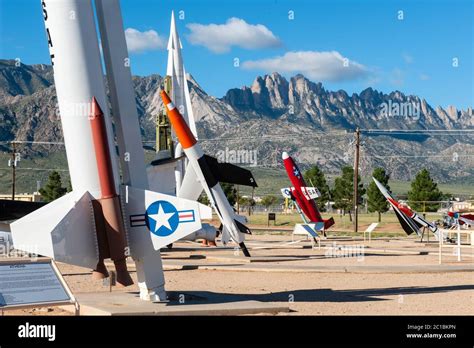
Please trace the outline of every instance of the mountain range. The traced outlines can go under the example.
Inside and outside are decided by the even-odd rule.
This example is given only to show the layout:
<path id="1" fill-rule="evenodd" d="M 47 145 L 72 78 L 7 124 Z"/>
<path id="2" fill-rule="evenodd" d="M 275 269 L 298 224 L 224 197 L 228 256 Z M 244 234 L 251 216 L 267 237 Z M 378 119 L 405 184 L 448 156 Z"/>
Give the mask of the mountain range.
<path id="1" fill-rule="evenodd" d="M 327 91 L 321 83 L 312 82 L 300 74 L 287 79 L 276 72 L 268 75 L 257 77 L 251 86 L 230 89 L 221 99 L 211 96 L 189 75 L 190 93 L 199 136 L 205 151 L 212 155 L 234 150 L 255 152 L 258 166 L 280 168 L 281 152 L 286 151 L 293 155 L 303 168 L 316 163 L 328 174 L 339 174 L 341 166 L 353 164 L 354 131 L 358 126 L 361 130 L 361 174 L 367 177 L 373 168 L 379 166 L 385 167 L 394 179 L 410 180 L 422 168 L 428 168 L 437 180 L 445 182 L 452 179 L 474 178 L 474 133 L 458 133 L 459 130 L 474 129 L 473 109 L 459 110 L 453 106 L 446 108 L 432 106 L 423 98 L 396 91 L 386 94 L 371 88 L 350 95 L 343 90 Z M 20 140 L 31 141 L 62 141 L 62 133 L 57 106 L 52 67 L 44 64 L 32 65 L 17 64 L 14 60 L 0 60 L 0 141 Z M 134 76 L 133 80 L 140 123 L 144 141 L 154 142 L 155 137 L 155 118 L 162 105 L 159 95 L 162 76 L 154 74 L 149 76 Z M 46 148 L 28 144 L 24 149 L 25 156 L 46 156 L 49 151 L 58 151 L 57 147 Z M 441 132 L 411 134 L 406 131 L 434 129 Z M 382 135 L 375 130 L 403 130 Z M 0 143 L 0 151 L 9 151 L 9 145 Z"/>

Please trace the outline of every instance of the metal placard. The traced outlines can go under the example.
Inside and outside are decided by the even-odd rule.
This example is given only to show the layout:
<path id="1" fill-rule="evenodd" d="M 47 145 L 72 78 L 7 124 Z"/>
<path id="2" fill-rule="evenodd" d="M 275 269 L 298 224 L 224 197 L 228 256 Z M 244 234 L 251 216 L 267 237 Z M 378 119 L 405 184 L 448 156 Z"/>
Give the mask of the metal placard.
<path id="1" fill-rule="evenodd" d="M 72 294 L 53 261 L 49 259 L 44 259 L 30 260 L 19 259 L 17 260 L 4 260 L 0 261 L 0 309 L 4 309 L 24 307 L 36 307 L 52 305 L 70 304 L 76 302 Z"/>

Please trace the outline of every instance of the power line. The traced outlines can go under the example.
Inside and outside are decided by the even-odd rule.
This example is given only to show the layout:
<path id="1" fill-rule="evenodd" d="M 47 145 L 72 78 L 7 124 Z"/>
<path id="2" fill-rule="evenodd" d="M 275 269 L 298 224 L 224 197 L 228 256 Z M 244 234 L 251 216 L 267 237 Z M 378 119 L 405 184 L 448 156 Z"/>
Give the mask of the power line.
<path id="1" fill-rule="evenodd" d="M 46 168 L 30 168 L 20 167 L 16 167 L 16 171 L 20 170 L 24 170 L 41 171 L 52 171 L 65 172 L 69 172 L 69 170 L 67 169 Z M 4 168 L 0 168 L 0 170 L 10 170 L 12 169 L 8 168 L 2 167 Z"/>
<path id="2" fill-rule="evenodd" d="M 311 136 L 309 137 L 334 135 L 344 136 L 348 136 L 353 134 L 353 132 L 349 130 L 343 130 L 339 131 L 315 131 L 309 132 L 273 133 L 268 133 L 260 135 L 248 136 L 225 136 L 209 138 L 199 138 L 199 141 L 206 142 L 211 142 L 215 141 L 218 142 L 226 140 L 248 140 L 269 139 L 277 138 L 279 139 L 294 138 L 295 136 L 302 137 Z M 434 133 L 437 135 L 442 135 L 456 133 L 460 135 L 464 133 L 474 133 L 474 129 L 421 129 L 417 130 L 395 129 L 362 129 L 359 131 L 369 134 L 383 134 L 385 135 L 390 134 L 397 135 L 401 134 L 406 135 L 416 135 Z M 53 145 L 64 145 L 64 142 L 54 141 L 20 141 L 14 140 L 12 141 L 0 141 L 0 144 L 9 144 L 13 143 L 22 144 Z M 154 140 L 146 140 L 141 143 L 148 144 L 157 142 Z"/>
<path id="3" fill-rule="evenodd" d="M 469 154 L 461 155 L 457 154 L 455 155 L 454 153 L 450 155 L 363 155 L 360 157 L 367 158 L 373 157 L 380 158 L 440 158 L 469 157 L 474 157 L 474 154 Z"/>
<path id="4" fill-rule="evenodd" d="M 14 140 L 16 141 L 0 141 L 0 144 L 37 144 L 42 145 L 40 144 L 47 145 L 64 145 L 64 142 L 60 142 L 44 141 L 18 141 Z"/>
<path id="5" fill-rule="evenodd" d="M 407 133 L 414 132 L 465 132 L 469 133 L 474 132 L 474 129 L 361 129 L 362 132 L 409 132 Z"/>

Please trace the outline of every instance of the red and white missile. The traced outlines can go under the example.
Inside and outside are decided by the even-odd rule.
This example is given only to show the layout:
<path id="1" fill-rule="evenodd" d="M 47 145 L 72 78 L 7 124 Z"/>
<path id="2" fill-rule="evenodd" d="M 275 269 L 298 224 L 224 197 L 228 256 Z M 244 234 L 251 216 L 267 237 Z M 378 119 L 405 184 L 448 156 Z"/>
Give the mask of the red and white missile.
<path id="1" fill-rule="evenodd" d="M 245 256 L 251 256 L 244 243 L 245 238 L 245 234 L 250 234 L 250 230 L 244 225 L 234 218 L 234 212 L 227 199 L 219 183 L 216 179 L 205 158 L 205 156 L 200 146 L 186 122 L 165 91 L 161 91 L 161 97 L 166 108 L 168 117 L 183 148 L 188 160 L 216 211 L 224 227 L 229 233 L 231 237 L 241 248 Z"/>
<path id="2" fill-rule="evenodd" d="M 388 191 L 377 179 L 373 178 L 374 181 L 381 192 L 390 204 L 395 212 L 398 219 L 401 225 L 405 232 L 409 235 L 414 232 L 421 236 L 421 230 L 423 227 L 427 228 L 434 233 L 438 240 L 440 233 L 440 229 L 433 223 L 427 221 L 406 205 L 401 203 L 394 199 L 392 195 Z"/>
<path id="3" fill-rule="evenodd" d="M 314 199 L 320 196 L 319 192 L 316 188 L 307 186 L 301 172 L 292 158 L 288 154 L 287 152 L 283 152 L 282 157 L 286 172 L 293 186 L 293 187 L 282 189 L 282 194 L 286 197 L 291 198 L 295 201 L 306 217 L 311 223 L 322 224 L 325 230 L 333 225 L 334 221 L 332 217 L 329 219 L 323 219 L 319 211 L 316 203 Z"/>
<path id="4" fill-rule="evenodd" d="M 451 212 L 448 212 L 447 215 L 452 218 L 458 220 L 459 224 L 462 225 L 466 224 L 469 225 L 474 226 L 474 214 L 472 213 Z"/>

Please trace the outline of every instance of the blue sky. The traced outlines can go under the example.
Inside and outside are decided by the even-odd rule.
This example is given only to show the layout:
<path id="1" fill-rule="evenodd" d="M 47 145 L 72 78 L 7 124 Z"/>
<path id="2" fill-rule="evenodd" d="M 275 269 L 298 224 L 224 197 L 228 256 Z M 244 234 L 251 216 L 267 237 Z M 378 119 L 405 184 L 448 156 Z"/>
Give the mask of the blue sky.
<path id="1" fill-rule="evenodd" d="M 345 89 L 348 93 L 359 92 L 369 86 L 384 92 L 398 90 L 425 98 L 432 106 L 456 105 L 459 109 L 474 105 L 473 76 L 473 32 L 474 2 L 469 0 L 384 0 L 351 1 L 347 0 L 317 1 L 305 0 L 218 1 L 203 0 L 121 0 L 125 28 L 134 28 L 140 40 L 150 40 L 140 52 L 130 52 L 132 70 L 135 75 L 164 74 L 166 70 L 166 48 L 171 10 L 184 11 L 184 19 L 176 19 L 183 46 L 183 56 L 186 68 L 209 94 L 220 97 L 230 88 L 251 84 L 256 76 L 276 70 L 288 78 L 300 72 L 314 81 L 321 81 L 326 88 L 332 90 Z M 24 64 L 50 63 L 42 16 L 40 0 L 0 0 L 0 58 L 7 59 L 20 58 Z M 348 58 L 348 69 L 340 69 L 339 61 Z M 234 58 L 239 58 L 240 66 L 234 68 Z M 288 11 L 294 11 L 294 20 L 288 18 Z M 458 58 L 458 67 L 453 67 L 453 58 Z M 399 20 L 399 11 L 403 11 L 403 19 Z M 221 25 L 213 29 L 209 24 Z M 246 29 L 250 36 L 244 36 Z M 235 17 L 233 24 L 228 21 Z"/>

